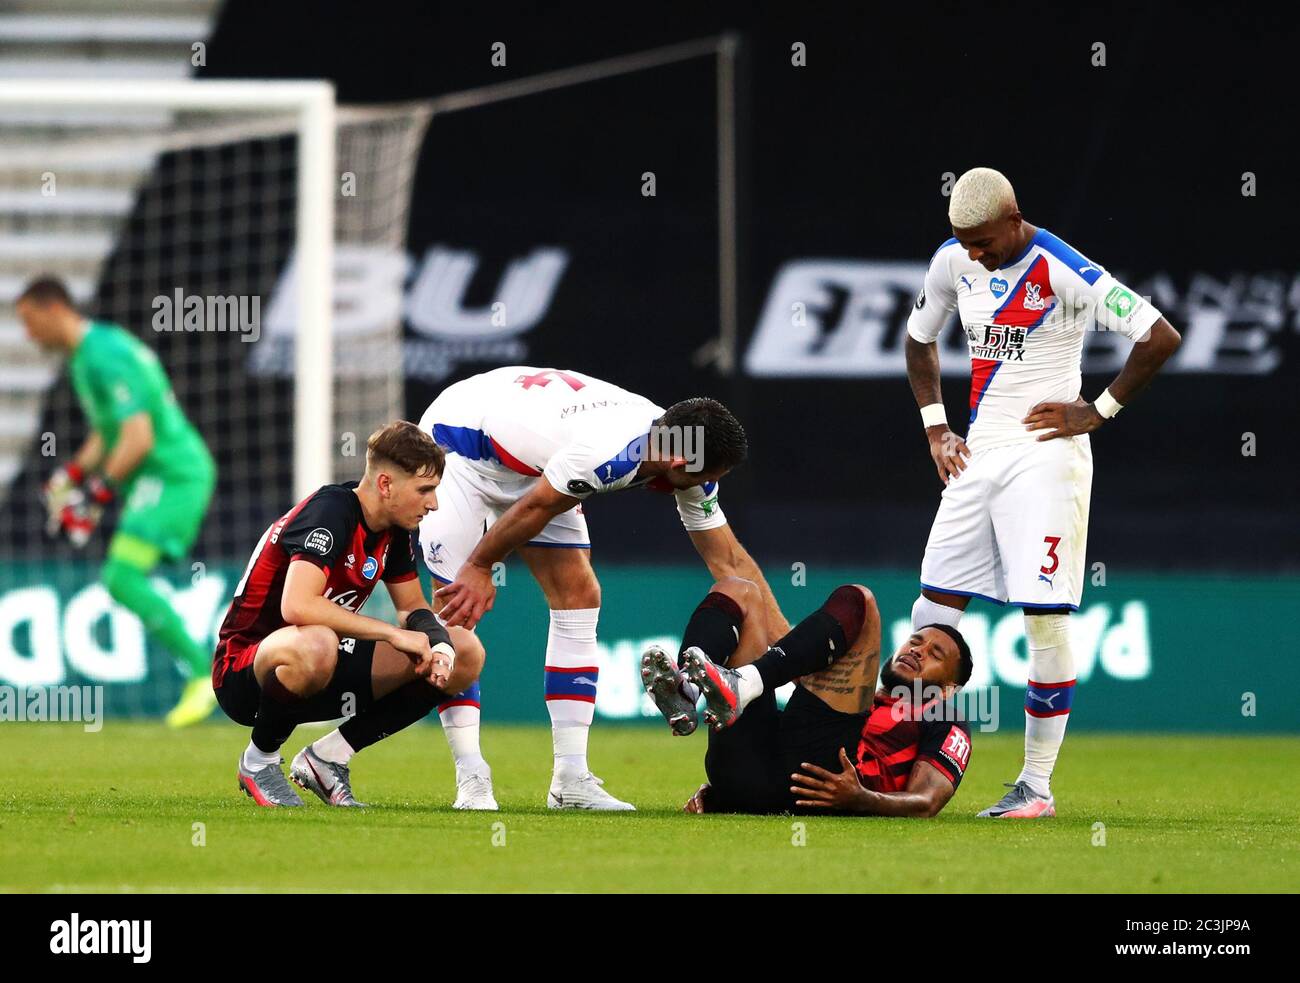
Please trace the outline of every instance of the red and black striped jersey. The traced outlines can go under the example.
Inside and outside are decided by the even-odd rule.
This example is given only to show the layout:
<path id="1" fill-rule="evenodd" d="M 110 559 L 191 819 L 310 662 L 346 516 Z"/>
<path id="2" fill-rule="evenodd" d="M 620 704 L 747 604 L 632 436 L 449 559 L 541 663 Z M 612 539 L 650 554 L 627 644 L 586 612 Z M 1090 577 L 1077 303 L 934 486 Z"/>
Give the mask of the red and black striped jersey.
<path id="1" fill-rule="evenodd" d="M 897 792 L 905 789 L 915 763 L 922 759 L 939 770 L 955 787 L 959 785 L 968 763 L 971 749 L 971 731 L 968 723 L 961 719 L 952 706 L 936 700 L 920 706 L 879 691 L 864 726 L 857 753 L 857 770 L 863 786 L 876 792 Z"/>
<path id="2" fill-rule="evenodd" d="M 326 574 L 324 597 L 350 611 L 359 611 L 380 581 L 392 584 L 417 577 L 411 534 L 399 528 L 374 531 L 367 527 L 354 482 L 340 485 L 325 485 L 292 508 L 267 529 L 255 548 L 219 632 L 214 683 L 239 659 L 239 653 L 287 624 L 280 613 L 284 581 L 291 563 L 300 559 L 318 565 Z"/>

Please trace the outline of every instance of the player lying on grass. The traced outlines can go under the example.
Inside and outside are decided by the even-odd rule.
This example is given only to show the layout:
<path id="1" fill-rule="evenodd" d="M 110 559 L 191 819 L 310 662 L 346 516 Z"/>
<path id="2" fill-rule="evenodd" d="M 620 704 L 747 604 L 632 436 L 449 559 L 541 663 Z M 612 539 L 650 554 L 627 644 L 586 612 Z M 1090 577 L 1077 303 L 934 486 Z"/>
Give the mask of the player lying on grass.
<path id="1" fill-rule="evenodd" d="M 85 318 L 76 308 L 64 283 L 54 278 L 41 276 L 27 285 L 14 306 L 30 337 L 43 348 L 66 353 L 73 388 L 88 424 L 88 435 L 71 459 L 55 470 L 42 489 L 50 533 L 65 537 L 76 549 L 85 548 L 108 508 L 119 499 L 123 504 L 99 577 L 113 599 L 138 617 L 152 641 L 168 650 L 188 680 L 179 703 L 167 714 L 168 726 L 184 726 L 206 719 L 215 707 L 208 677 L 208 648 L 195 641 L 167 599 L 154 588 L 149 577 L 162 560 L 182 560 L 196 540 L 213 491 L 217 471 L 202 438 L 178 404 L 168 379 L 153 351 L 120 325 Z"/>
<path id="2" fill-rule="evenodd" d="M 322 486 L 279 519 L 261 536 L 220 630 L 211 679 L 219 704 L 230 718 L 254 731 L 238 765 L 238 786 L 262 806 L 302 806 L 302 801 L 284 778 L 279 751 L 299 723 L 348 718 L 339 728 L 302 749 L 291 764 L 292 781 L 333 806 L 360 806 L 351 791 L 349 763 L 353 754 L 425 717 L 435 707 L 479 678 L 485 651 L 471 631 L 441 626 L 428 605 L 417 575 L 411 535 L 427 512 L 437 508 L 436 490 L 444 463 L 443 450 L 414 424 L 399 420 L 374 433 L 368 441 L 366 471 L 360 482 Z M 358 613 L 378 582 L 385 583 L 399 618 L 400 628 Z"/>
<path id="3" fill-rule="evenodd" d="M 874 596 L 865 586 L 847 585 L 835 589 L 820 608 L 774 642 L 763 632 L 762 599 L 756 586 L 736 577 L 718 581 L 690 617 L 677 661 L 655 646 L 642 655 L 642 677 L 647 689 L 676 734 L 686 735 L 697 729 L 697 698 L 705 696 L 705 720 L 712 726 L 704 765 L 708 780 L 686 804 L 686 812 L 811 812 L 934 817 L 951 799 L 969 762 L 972 733 L 951 702 L 956 690 L 969 679 L 972 669 L 970 650 L 957 629 L 936 624 L 917 629 L 880 671 L 881 689 L 876 689 L 882 625 Z M 784 711 L 777 710 L 775 689 L 794 680 L 798 683 Z"/>

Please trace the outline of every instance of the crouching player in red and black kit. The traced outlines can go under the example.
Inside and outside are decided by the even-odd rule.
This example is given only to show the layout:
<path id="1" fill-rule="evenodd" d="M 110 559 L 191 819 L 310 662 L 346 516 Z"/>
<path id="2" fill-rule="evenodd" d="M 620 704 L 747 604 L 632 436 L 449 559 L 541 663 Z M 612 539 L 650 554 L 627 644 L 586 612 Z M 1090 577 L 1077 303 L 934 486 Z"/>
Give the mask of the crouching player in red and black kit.
<path id="1" fill-rule="evenodd" d="M 220 706 L 235 722 L 252 727 L 252 740 L 238 762 L 238 786 L 262 806 L 301 806 L 302 802 L 281 771 L 280 749 L 299 723 L 348 718 L 338 729 L 304 748 L 292 759 L 292 781 L 333 806 L 359 806 L 350 787 L 349 761 L 355 753 L 417 721 L 479 678 L 485 651 L 471 631 L 441 626 L 426 600 L 417 575 L 410 534 L 437 505 L 436 491 L 444 465 L 444 451 L 416 425 L 400 420 L 372 434 L 368 443 L 365 473 L 360 482 L 323 486 L 275 522 L 258 543 L 220 630 L 212 682 Z M 358 613 L 378 582 L 385 583 L 398 615 L 400 628 Z"/>
<path id="2" fill-rule="evenodd" d="M 686 812 L 805 812 L 932 817 L 952 798 L 969 762 L 972 733 L 951 699 L 972 674 L 971 652 L 958 630 L 946 625 L 929 625 L 915 631 L 880 672 L 881 689 L 876 689 L 881 637 L 880 615 L 872 592 L 858 584 L 838 587 L 818 610 L 774 642 L 763 635 L 762 597 L 753 583 L 732 577 L 718 582 L 689 619 L 678 659 L 653 646 L 642 657 L 642 674 L 647 690 L 677 735 L 690 734 L 697 725 L 697 700 L 702 692 L 711 730 L 705 764 L 708 781 L 686 804 Z M 784 711 L 777 708 L 774 690 L 792 680 L 798 683 Z"/>

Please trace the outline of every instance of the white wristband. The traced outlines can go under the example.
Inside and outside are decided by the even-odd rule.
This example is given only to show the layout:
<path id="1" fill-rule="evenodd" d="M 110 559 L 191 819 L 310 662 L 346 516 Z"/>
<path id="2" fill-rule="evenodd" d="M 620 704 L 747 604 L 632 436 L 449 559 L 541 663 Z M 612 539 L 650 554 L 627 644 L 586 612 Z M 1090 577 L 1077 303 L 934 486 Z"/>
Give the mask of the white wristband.
<path id="1" fill-rule="evenodd" d="M 432 653 L 440 653 L 446 656 L 448 661 L 448 675 L 454 669 L 456 654 L 454 649 L 449 643 L 443 642 L 438 642 L 431 647 Z"/>
<path id="2" fill-rule="evenodd" d="M 1112 418 L 1118 414 L 1123 407 L 1110 393 L 1108 388 L 1102 392 L 1102 394 L 1095 400 L 1094 405 L 1098 412 L 1103 418 L 1108 419 Z"/>
<path id="3" fill-rule="evenodd" d="M 938 425 L 947 425 L 947 420 L 944 406 L 941 402 L 929 404 L 921 408 L 920 412 L 923 423 L 926 428 Z"/>

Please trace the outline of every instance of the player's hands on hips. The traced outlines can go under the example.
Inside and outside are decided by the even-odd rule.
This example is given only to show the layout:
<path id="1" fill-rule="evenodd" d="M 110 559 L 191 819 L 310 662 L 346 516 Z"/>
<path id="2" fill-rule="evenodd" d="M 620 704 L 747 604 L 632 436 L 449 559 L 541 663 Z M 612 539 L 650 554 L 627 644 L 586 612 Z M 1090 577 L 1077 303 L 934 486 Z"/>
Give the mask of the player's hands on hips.
<path id="1" fill-rule="evenodd" d="M 797 805 L 802 806 L 854 812 L 861 811 L 861 806 L 868 796 L 861 784 L 855 766 L 842 747 L 839 753 L 842 769 L 838 774 L 806 762 L 800 763 L 804 773 L 794 773 L 791 777 L 795 784 L 790 790 L 797 796 Z"/>
<path id="2" fill-rule="evenodd" d="M 1105 421 L 1093 404 L 1080 398 L 1071 403 L 1040 403 L 1034 406 L 1022 421 L 1030 431 L 1050 429 L 1036 439 L 1040 441 L 1085 434 L 1099 428 Z"/>
<path id="3" fill-rule="evenodd" d="M 946 484 L 950 479 L 958 476 L 965 468 L 971 453 L 961 436 L 950 430 L 946 424 L 939 424 L 925 429 L 930 448 L 930 452 L 941 480 Z"/>
<path id="4" fill-rule="evenodd" d="M 467 561 L 459 570 L 455 580 L 434 592 L 434 596 L 444 604 L 438 613 L 446 626 L 460 626 L 472 630 L 486 612 L 492 609 L 496 591 L 493 583 L 491 570 Z"/>

